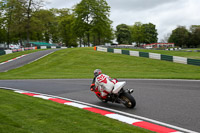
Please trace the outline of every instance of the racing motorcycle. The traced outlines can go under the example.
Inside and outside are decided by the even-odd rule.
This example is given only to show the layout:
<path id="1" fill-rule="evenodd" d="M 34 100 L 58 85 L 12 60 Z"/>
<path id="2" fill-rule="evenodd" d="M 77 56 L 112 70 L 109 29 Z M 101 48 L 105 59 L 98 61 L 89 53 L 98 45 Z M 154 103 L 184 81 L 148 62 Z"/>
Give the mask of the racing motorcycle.
<path id="1" fill-rule="evenodd" d="M 133 89 L 124 89 L 123 87 L 125 86 L 126 82 L 124 81 L 122 82 L 118 82 L 115 84 L 113 89 L 111 93 L 109 94 L 108 95 L 106 99 L 102 99 L 101 96 L 96 93 L 96 95 L 102 102 L 106 103 L 108 102 L 117 103 L 121 104 L 120 103 L 124 105 L 128 108 L 134 108 L 136 106 L 136 102 L 134 98 L 131 94 L 133 93 Z"/>

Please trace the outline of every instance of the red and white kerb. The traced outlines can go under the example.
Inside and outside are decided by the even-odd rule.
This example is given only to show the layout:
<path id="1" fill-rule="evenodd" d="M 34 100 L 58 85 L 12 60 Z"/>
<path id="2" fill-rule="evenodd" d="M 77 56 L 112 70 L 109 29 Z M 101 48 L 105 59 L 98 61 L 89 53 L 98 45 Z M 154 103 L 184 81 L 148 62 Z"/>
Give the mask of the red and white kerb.
<path id="1" fill-rule="evenodd" d="M 182 132 L 166 127 L 159 125 L 154 124 L 149 122 L 137 119 L 125 116 L 120 114 L 116 114 L 116 113 L 100 109 L 89 106 L 82 104 L 77 103 L 58 98 L 50 97 L 39 94 L 36 94 L 23 91 L 15 91 L 15 92 L 30 96 L 31 96 L 44 99 L 53 101 L 58 103 L 67 105 L 79 108 L 102 115 L 116 120 L 129 124 L 146 129 L 152 131 L 159 133 L 182 133 Z"/>

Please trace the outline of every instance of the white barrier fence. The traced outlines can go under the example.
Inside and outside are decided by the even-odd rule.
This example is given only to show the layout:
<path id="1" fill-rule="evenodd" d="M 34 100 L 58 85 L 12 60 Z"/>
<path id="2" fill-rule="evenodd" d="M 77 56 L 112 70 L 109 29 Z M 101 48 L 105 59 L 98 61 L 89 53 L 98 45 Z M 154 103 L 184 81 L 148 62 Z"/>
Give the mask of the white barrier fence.
<path id="1" fill-rule="evenodd" d="M 124 54 L 132 56 L 143 57 L 154 59 L 161 60 L 169 61 L 177 63 L 186 64 L 195 65 L 200 66 L 200 60 L 198 59 L 192 59 L 184 57 L 175 56 L 169 55 L 165 55 L 156 53 L 142 52 L 129 50 L 115 49 L 103 47 L 98 46 L 97 48 L 96 46 L 97 51 L 110 52 L 120 54 Z"/>

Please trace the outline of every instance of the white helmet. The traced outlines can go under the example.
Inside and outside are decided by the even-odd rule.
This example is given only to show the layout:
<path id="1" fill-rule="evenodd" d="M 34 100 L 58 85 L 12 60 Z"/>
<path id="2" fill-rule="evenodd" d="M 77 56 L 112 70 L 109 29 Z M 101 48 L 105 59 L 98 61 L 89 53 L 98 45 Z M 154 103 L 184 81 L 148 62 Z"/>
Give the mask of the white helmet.
<path id="1" fill-rule="evenodd" d="M 103 72 L 99 69 L 95 69 L 97 70 L 94 70 L 94 76 L 96 77 Z"/>

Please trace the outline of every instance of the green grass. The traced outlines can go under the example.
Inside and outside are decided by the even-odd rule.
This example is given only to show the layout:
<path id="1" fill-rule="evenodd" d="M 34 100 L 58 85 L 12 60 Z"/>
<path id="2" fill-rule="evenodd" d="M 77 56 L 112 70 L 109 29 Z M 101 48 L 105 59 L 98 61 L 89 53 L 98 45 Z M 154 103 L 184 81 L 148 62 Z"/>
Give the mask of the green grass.
<path id="1" fill-rule="evenodd" d="M 182 51 L 185 51 L 190 50 L 194 52 L 196 51 L 194 50 L 200 50 L 200 48 L 190 48 L 192 49 L 189 48 L 187 49 L 182 49 Z"/>
<path id="2" fill-rule="evenodd" d="M 0 56 L 0 63 L 6 61 L 7 61 L 14 58 L 18 57 L 25 54 L 29 54 L 35 52 L 41 51 L 43 49 L 40 49 L 36 50 L 30 50 L 18 52 L 9 54 L 3 55 Z"/>
<path id="3" fill-rule="evenodd" d="M 102 69 L 103 73 L 105 73 L 114 78 L 140 78 L 163 79 L 200 79 L 200 67 L 191 65 L 181 64 L 171 62 L 140 57 L 136 57 L 125 55 L 109 53 L 94 51 L 93 48 L 73 48 L 71 49 L 63 49 L 55 52 L 37 61 L 27 65 L 23 67 L 8 71 L 9 72 L 0 73 L 0 79 L 51 79 L 74 78 L 93 78 L 93 73 L 94 69 L 98 68 Z"/>
<path id="4" fill-rule="evenodd" d="M 140 133 L 151 132 L 146 130 L 111 119 L 107 118 L 107 117 L 84 110 L 69 106 L 57 103 L 50 101 L 32 97 L 12 92 L 13 91 L 4 90 L 0 89 L 0 132 L 3 133 L 80 133 L 78 132 L 85 133 L 134 133 Z"/>
<path id="5" fill-rule="evenodd" d="M 157 53 L 165 55 L 177 56 L 189 58 L 194 59 L 200 59 L 200 52 L 193 52 L 195 51 L 191 52 L 185 52 L 181 50 L 182 51 L 174 51 L 162 50 L 158 50 L 144 49 L 123 49 L 126 50 L 137 51 L 144 52 Z"/>

